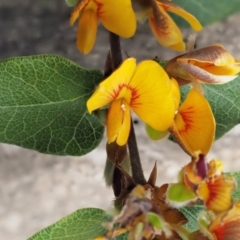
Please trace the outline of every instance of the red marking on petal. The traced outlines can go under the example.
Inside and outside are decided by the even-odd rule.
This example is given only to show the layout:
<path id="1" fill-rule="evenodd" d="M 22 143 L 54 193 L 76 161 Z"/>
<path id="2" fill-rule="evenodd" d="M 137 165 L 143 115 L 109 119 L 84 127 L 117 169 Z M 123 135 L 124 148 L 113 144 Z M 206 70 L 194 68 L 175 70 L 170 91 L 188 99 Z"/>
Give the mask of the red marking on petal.
<path id="1" fill-rule="evenodd" d="M 220 225 L 213 231 L 217 238 L 217 240 L 224 240 L 228 239 L 235 240 L 239 240 L 240 238 L 240 232 L 239 228 L 240 224 L 240 220 L 234 220 L 236 221 L 232 221 L 224 223 Z"/>
<path id="2" fill-rule="evenodd" d="M 179 132 L 180 134 L 187 133 L 192 127 L 193 122 L 192 117 L 192 115 L 194 112 L 193 106 L 191 106 L 187 108 L 180 112 L 179 113 L 181 116 L 185 124 L 184 123 L 184 128 L 180 129 Z"/>
<path id="3" fill-rule="evenodd" d="M 94 4 L 95 2 L 97 6 L 97 15 L 99 16 L 105 13 L 104 12 L 103 10 L 102 12 L 103 3 L 98 2 L 97 0 L 93 0 Z"/>
<path id="4" fill-rule="evenodd" d="M 121 84 L 117 86 L 119 87 L 118 88 L 113 90 L 113 93 L 111 95 L 112 100 L 115 100 L 123 89 L 125 88 L 131 91 L 131 96 L 130 105 L 132 105 L 132 104 L 139 96 L 139 95 L 136 89 L 126 84 Z"/>

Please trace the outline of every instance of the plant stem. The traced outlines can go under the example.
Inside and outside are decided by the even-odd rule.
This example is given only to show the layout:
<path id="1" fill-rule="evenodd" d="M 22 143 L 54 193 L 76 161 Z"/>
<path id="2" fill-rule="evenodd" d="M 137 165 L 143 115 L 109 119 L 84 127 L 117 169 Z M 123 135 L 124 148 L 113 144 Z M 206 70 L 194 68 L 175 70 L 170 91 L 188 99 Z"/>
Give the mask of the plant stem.
<path id="1" fill-rule="evenodd" d="M 146 184 L 146 181 L 144 176 L 142 167 L 139 154 L 133 123 L 132 119 L 131 118 L 131 123 L 130 132 L 127 144 L 128 144 L 129 153 L 130 157 L 132 172 L 132 177 L 136 184 L 140 184 L 142 185 Z M 122 60 L 121 48 L 120 44 L 120 40 L 119 36 L 111 32 L 110 33 L 110 49 L 113 68 L 114 69 L 116 69 L 121 64 Z"/>
<path id="2" fill-rule="evenodd" d="M 131 162 L 132 174 L 133 179 L 137 185 L 138 184 L 145 185 L 146 183 L 145 177 L 144 176 L 142 167 L 139 154 L 136 138 L 135 132 L 132 119 L 131 118 L 131 123 L 130 132 L 128 140 L 128 145 L 130 158 Z"/>
<path id="3" fill-rule="evenodd" d="M 110 47 L 111 57 L 113 66 L 113 70 L 114 69 L 118 68 L 122 61 L 122 56 L 121 51 L 120 40 L 119 36 L 111 32 L 110 33 Z"/>

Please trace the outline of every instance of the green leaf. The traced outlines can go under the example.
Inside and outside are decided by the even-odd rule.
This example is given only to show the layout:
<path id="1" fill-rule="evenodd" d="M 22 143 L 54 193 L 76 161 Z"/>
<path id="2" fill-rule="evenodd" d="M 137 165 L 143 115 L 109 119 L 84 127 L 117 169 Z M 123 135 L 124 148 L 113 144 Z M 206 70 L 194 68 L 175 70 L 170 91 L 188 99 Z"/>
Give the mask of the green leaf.
<path id="1" fill-rule="evenodd" d="M 61 57 L 52 55 L 39 55 L 41 56 L 21 57 L 13 58 L 0 62 L 0 142 L 12 144 L 50 154 L 65 155 L 83 155 L 93 150 L 100 142 L 102 138 L 104 128 L 96 116 L 87 112 L 86 106 L 86 102 L 93 92 L 96 86 L 101 80 L 103 76 L 101 72 L 97 70 L 87 70 L 82 68 L 70 61 Z"/>
<path id="2" fill-rule="evenodd" d="M 231 15 L 240 11 L 240 1 L 238 0 L 220 0 L 222 1 L 216 0 L 188 0 L 190 1 L 182 0 L 173 0 L 173 2 L 177 4 L 196 17 L 200 22 L 203 26 L 217 22 Z M 178 26 L 183 27 L 189 27 L 189 24 L 181 18 L 174 15 L 174 18 L 178 25 Z"/>
<path id="3" fill-rule="evenodd" d="M 216 131 L 215 140 L 220 138 L 229 131 L 235 126 L 240 123 L 240 96 L 239 92 L 240 86 L 240 73 L 236 79 L 226 84 L 218 85 L 202 84 L 204 91 L 204 95 L 210 103 L 217 124 L 216 127 Z M 185 99 L 187 93 L 189 89 L 189 86 L 185 86 L 181 88 L 182 100 Z"/>
<path id="4" fill-rule="evenodd" d="M 77 4 L 78 0 L 65 0 L 65 2 L 66 2 L 68 6 L 75 6 Z"/>
<path id="5" fill-rule="evenodd" d="M 228 172 L 230 173 L 225 173 L 226 176 L 232 176 L 235 180 L 236 185 L 236 189 L 232 192 L 232 196 L 235 202 L 240 201 L 240 172 Z M 230 158 L 229 160 L 231 160 Z"/>
<path id="6" fill-rule="evenodd" d="M 81 209 L 65 217 L 59 221 L 48 227 L 42 230 L 31 237 L 27 240 L 90 240 L 95 237 L 100 236 L 106 233 L 106 229 L 102 227 L 102 224 L 108 221 L 112 218 L 103 210 L 95 208 L 87 208 L 85 209 Z M 116 240 L 127 240 L 127 233 L 116 238 Z"/>
<path id="7" fill-rule="evenodd" d="M 179 209 L 185 216 L 188 219 L 188 223 L 185 224 L 186 229 L 187 229 L 191 232 L 195 231 L 199 229 L 198 224 L 198 217 L 201 212 L 205 210 L 205 207 L 201 204 L 196 204 L 192 206 L 182 207 Z"/>

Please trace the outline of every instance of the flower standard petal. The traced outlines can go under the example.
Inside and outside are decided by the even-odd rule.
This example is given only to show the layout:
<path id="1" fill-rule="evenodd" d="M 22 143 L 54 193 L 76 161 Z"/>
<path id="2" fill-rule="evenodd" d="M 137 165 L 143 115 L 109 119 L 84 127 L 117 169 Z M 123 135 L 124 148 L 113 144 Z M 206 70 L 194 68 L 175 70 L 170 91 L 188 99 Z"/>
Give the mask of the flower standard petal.
<path id="1" fill-rule="evenodd" d="M 231 208 L 232 204 L 232 192 L 235 187 L 235 183 L 232 177 L 225 177 L 221 175 L 213 179 L 208 179 L 202 182 L 199 186 L 197 190 L 197 194 L 204 202 L 206 206 L 206 208 L 215 212 L 218 213 L 225 211 Z"/>
<path id="2" fill-rule="evenodd" d="M 98 19 L 95 11 L 88 9 L 90 10 L 86 10 L 81 14 L 78 26 L 77 35 L 77 46 L 80 52 L 87 54 L 91 51 L 94 45 L 96 37 L 98 21 Z"/>
<path id="3" fill-rule="evenodd" d="M 128 58 L 130 59 L 125 60 L 118 69 L 113 72 L 109 77 L 102 82 L 100 83 L 98 87 L 94 93 L 89 99 L 87 102 L 87 106 L 88 110 L 90 113 L 95 110 L 99 108 L 103 107 L 115 100 L 123 97 L 122 93 L 121 95 L 121 90 L 122 90 L 124 86 L 128 86 L 128 85 L 136 67 L 136 59 L 132 58 Z"/>
<path id="4" fill-rule="evenodd" d="M 205 155 L 207 154 L 211 146 L 215 136 L 215 120 L 210 106 L 207 100 L 199 93 L 195 89 L 191 89 L 182 105 L 180 106 L 179 111 L 174 119 L 174 123 L 170 130 L 170 131 L 174 137 L 184 149 L 187 153 L 193 156 L 195 152 L 200 151 Z"/>
<path id="5" fill-rule="evenodd" d="M 158 4 L 159 5 L 163 7 L 166 11 L 169 11 L 174 13 L 180 16 L 186 20 L 191 26 L 195 31 L 201 31 L 202 29 L 202 27 L 198 20 L 192 15 L 186 11 L 182 8 L 170 1 L 166 0 L 162 0 L 157 2 Z"/>
<path id="6" fill-rule="evenodd" d="M 168 76 L 161 66 L 156 63 L 156 62 L 151 60 L 147 60 L 142 62 L 138 65 L 132 78 L 128 86 L 132 89 L 132 96 L 130 104 L 133 110 L 142 120 L 153 128 L 160 131 L 164 131 L 168 129 L 173 120 L 175 111 L 175 101 L 172 94 L 172 85 L 170 81 Z"/>
<path id="7" fill-rule="evenodd" d="M 134 34 L 136 30 L 136 17 L 132 7 L 132 4 L 130 0 L 98 0 L 99 6 L 98 15 L 101 21 L 105 28 L 114 33 L 122 37 L 127 38 L 132 37 Z"/>
<path id="8" fill-rule="evenodd" d="M 164 46 L 169 47 L 173 46 L 173 49 L 179 51 L 184 51 L 185 49 L 185 45 L 183 41 L 182 33 L 181 32 L 175 23 L 172 19 L 161 6 L 157 6 L 153 8 L 153 11 L 150 11 L 148 15 L 149 22 L 151 29 L 157 40 L 160 44 Z"/>

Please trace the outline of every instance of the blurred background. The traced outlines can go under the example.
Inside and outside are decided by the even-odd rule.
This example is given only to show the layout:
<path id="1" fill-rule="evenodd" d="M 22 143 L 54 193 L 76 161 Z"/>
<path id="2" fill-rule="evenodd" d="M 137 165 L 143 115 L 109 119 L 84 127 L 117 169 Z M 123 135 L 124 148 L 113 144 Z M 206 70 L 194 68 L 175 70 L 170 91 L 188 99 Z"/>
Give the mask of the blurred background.
<path id="1" fill-rule="evenodd" d="M 23 240 L 52 223 L 80 208 L 89 207 L 96 207 L 106 209 L 110 208 L 113 197 L 111 189 L 107 188 L 103 180 L 103 172 L 105 160 L 105 149 L 106 140 L 104 139 L 101 145 L 91 153 L 82 157 L 61 157 L 41 154 L 33 151 L 6 144 L 0 144 L 0 239 Z M 63 0 L 26 0 L 22 1 L 16 0 L 0 0 L 0 60 L 16 56 L 25 56 L 37 54 L 56 54 L 68 58 L 86 68 L 96 68 L 103 69 L 104 62 L 108 49 L 107 44 L 108 34 L 100 25 L 98 33 L 97 41 L 93 50 L 89 55 L 83 56 L 77 49 L 75 44 L 76 26 L 70 28 L 69 19 L 71 8 L 67 7 Z M 140 152 L 146 176 L 150 173 L 155 161 L 157 161 L 158 169 L 158 184 L 176 180 L 176 175 L 183 165 L 189 161 L 189 157 L 175 144 L 166 140 L 154 142 L 147 139 L 143 124 L 136 119 L 136 129 Z M 240 12 L 219 23 L 208 26 L 197 37 L 197 47 L 202 47 L 216 43 L 222 43 L 236 58 L 240 59 Z M 168 59 L 177 55 L 173 51 L 160 47 L 152 35 L 147 23 L 139 26 L 136 34 L 132 39 L 122 40 L 122 48 L 129 56 L 133 56 L 140 60 L 157 56 L 161 59 Z M 237 126 L 215 143 L 208 157 L 209 161 L 213 157 L 223 160 L 225 165 L 225 171 L 233 171 L 240 170 L 240 127 Z M 184 30 L 184 35 L 188 37 L 190 30 Z"/>

